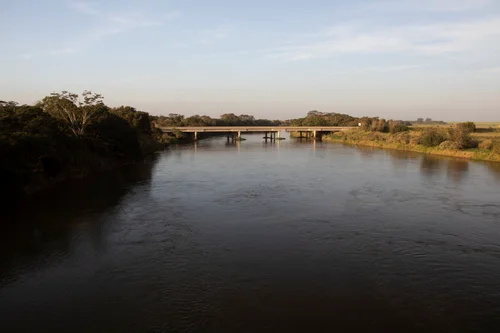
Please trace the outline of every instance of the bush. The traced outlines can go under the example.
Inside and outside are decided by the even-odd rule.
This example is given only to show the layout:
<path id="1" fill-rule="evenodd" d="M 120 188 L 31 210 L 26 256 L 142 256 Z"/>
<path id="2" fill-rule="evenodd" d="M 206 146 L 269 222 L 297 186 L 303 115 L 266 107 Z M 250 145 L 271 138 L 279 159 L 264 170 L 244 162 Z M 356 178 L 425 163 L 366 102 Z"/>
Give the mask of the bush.
<path id="1" fill-rule="evenodd" d="M 364 118 L 360 120 L 361 125 L 361 129 L 364 131 L 370 131 L 372 126 L 372 119 L 370 118 Z"/>
<path id="2" fill-rule="evenodd" d="M 439 148 L 443 149 L 452 150 L 459 150 L 460 148 L 456 142 L 449 140 L 447 140 L 443 142 L 439 145 Z"/>
<path id="3" fill-rule="evenodd" d="M 428 147 L 435 147 L 439 146 L 442 142 L 446 141 L 446 136 L 441 133 L 435 129 L 431 128 L 429 129 L 425 129 L 420 139 L 420 143 L 425 146 Z"/>
<path id="4" fill-rule="evenodd" d="M 372 124 L 372 130 L 379 132 L 388 132 L 388 125 L 385 120 L 386 119 L 377 119 L 379 120 L 374 120 Z"/>
<path id="5" fill-rule="evenodd" d="M 409 127 L 404 124 L 400 123 L 402 124 L 395 124 L 389 125 L 389 132 L 393 134 L 403 132 L 405 132 L 409 130 Z"/>
<path id="6" fill-rule="evenodd" d="M 500 154 L 500 141 L 497 141 L 493 142 L 492 152 L 493 151 L 495 153 Z"/>
<path id="7" fill-rule="evenodd" d="M 463 123 L 459 123 L 455 125 L 455 129 L 461 132 L 469 134 L 474 132 L 476 131 L 476 127 L 475 123 L 471 122 L 465 122 Z"/>
<path id="8" fill-rule="evenodd" d="M 491 150 L 493 147 L 493 141 L 489 139 L 487 139 L 479 143 L 478 147 L 481 149 Z"/>
<path id="9" fill-rule="evenodd" d="M 477 142 L 473 141 L 469 133 L 475 132 L 475 124 L 471 122 L 467 122 L 465 123 L 460 123 L 455 125 L 456 128 L 450 129 L 449 133 L 452 140 L 457 144 L 460 149 L 472 148 L 477 147 Z"/>
<path id="10" fill-rule="evenodd" d="M 475 144 L 475 143 L 472 139 L 468 133 L 460 131 L 455 129 L 450 136 L 452 140 L 456 143 L 459 148 L 460 149 L 473 148 Z"/>
<path id="11" fill-rule="evenodd" d="M 389 138 L 388 142 L 392 143 L 409 144 L 411 140 L 410 133 L 408 132 L 401 132 L 389 136 Z"/>

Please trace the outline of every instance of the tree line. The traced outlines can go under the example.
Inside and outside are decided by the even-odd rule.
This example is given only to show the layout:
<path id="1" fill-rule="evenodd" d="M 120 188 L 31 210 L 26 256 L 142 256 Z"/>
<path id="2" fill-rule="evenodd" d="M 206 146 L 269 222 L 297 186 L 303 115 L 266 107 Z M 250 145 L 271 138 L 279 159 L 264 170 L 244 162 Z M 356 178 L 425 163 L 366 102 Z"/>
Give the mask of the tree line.
<path id="1" fill-rule="evenodd" d="M 279 120 L 257 119 L 251 115 L 243 114 L 239 116 L 233 113 L 227 113 L 220 116 L 220 118 L 215 118 L 205 115 L 195 115 L 188 117 L 175 113 L 171 113 L 167 116 L 160 116 L 154 117 L 154 122 L 160 126 L 171 127 L 179 127 L 186 126 L 190 127 L 205 126 L 278 126 L 283 123 Z"/>
<path id="2" fill-rule="evenodd" d="M 39 191 L 66 179 L 81 177 L 94 173 L 112 169 L 141 159 L 146 155 L 163 147 L 161 131 L 154 127 L 149 114 L 128 106 L 112 108 L 104 104 L 101 95 L 86 91 L 81 94 L 75 94 L 65 91 L 49 95 L 34 105 L 20 105 L 15 102 L 0 101 L 0 197 L 5 198 L 14 198 Z"/>

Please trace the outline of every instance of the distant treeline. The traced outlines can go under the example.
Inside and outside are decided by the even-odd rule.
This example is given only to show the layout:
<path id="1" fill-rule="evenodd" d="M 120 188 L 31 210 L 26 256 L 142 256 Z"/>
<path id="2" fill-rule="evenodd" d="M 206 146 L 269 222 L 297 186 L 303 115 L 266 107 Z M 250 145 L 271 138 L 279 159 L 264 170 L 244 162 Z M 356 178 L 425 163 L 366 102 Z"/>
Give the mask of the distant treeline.
<path id="1" fill-rule="evenodd" d="M 336 113 L 327 113 L 314 110 L 307 112 L 306 117 L 286 120 L 257 119 L 253 116 L 244 114 L 238 116 L 233 113 L 227 113 L 222 115 L 218 118 L 213 118 L 206 115 L 196 115 L 188 117 L 178 114 L 172 113 L 167 116 L 152 117 L 156 124 L 167 127 L 198 126 L 278 126 L 282 125 L 303 126 L 358 126 L 358 124 L 363 122 L 379 120 L 379 117 L 354 117 L 346 114 Z M 434 121 L 429 118 L 420 118 L 415 121 L 396 121 L 399 123 L 409 126 L 416 124 L 446 124 L 445 122 L 439 121 Z"/>
<path id="2" fill-rule="evenodd" d="M 160 126 L 171 127 L 194 126 L 279 126 L 282 122 L 279 120 L 255 119 L 254 116 L 243 114 L 238 116 L 233 113 L 229 113 L 221 115 L 220 118 L 215 118 L 205 115 L 195 115 L 188 117 L 178 114 L 172 113 L 167 116 L 160 116 L 154 117 L 154 121 Z"/>

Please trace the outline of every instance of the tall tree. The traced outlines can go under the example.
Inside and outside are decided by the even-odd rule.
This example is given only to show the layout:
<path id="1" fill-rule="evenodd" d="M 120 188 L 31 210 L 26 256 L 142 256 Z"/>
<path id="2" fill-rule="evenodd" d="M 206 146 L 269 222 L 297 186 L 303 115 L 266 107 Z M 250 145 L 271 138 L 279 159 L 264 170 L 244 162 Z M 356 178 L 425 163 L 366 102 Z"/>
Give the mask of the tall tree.
<path id="1" fill-rule="evenodd" d="M 68 123 L 70 129 L 75 136 L 79 136 L 84 135 L 87 127 L 94 119 L 98 112 L 104 106 L 103 101 L 103 97 L 99 94 L 94 93 L 86 90 L 80 95 L 64 91 L 60 93 L 53 93 L 42 100 L 42 106 L 44 111 L 59 119 L 61 119 Z"/>

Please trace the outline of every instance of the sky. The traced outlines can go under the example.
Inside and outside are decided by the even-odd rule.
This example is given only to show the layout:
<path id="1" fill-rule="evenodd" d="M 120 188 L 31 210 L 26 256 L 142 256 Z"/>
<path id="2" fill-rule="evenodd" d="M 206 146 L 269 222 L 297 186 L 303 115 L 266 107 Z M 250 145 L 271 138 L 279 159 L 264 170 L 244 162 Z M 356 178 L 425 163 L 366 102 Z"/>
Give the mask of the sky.
<path id="1" fill-rule="evenodd" d="M 379 116 L 388 119 L 415 119 L 420 117 L 451 121 L 500 121 L 500 0 L 209 0 L 44 0 L 0 0 L 0 99 L 30 104 L 53 92 L 68 91 L 79 93 L 86 89 L 102 94 L 109 106 L 129 105 L 156 115 L 174 113 L 189 115 L 204 114 L 215 117 L 224 113 L 251 114 L 259 118 L 286 119 L 304 116 L 308 110 L 345 113 L 357 116 Z"/>

